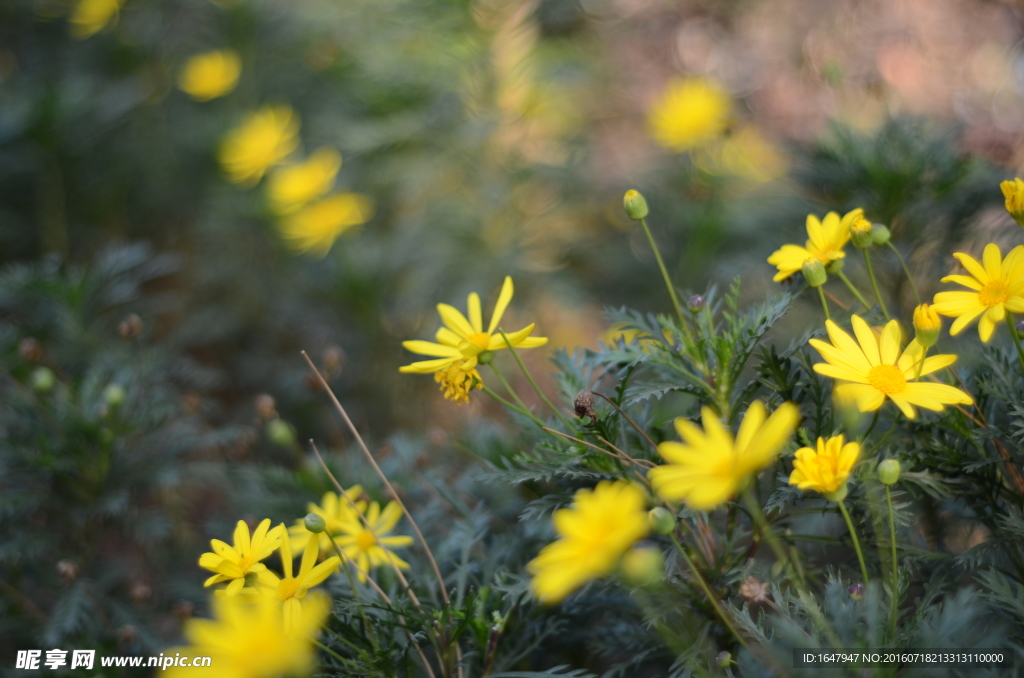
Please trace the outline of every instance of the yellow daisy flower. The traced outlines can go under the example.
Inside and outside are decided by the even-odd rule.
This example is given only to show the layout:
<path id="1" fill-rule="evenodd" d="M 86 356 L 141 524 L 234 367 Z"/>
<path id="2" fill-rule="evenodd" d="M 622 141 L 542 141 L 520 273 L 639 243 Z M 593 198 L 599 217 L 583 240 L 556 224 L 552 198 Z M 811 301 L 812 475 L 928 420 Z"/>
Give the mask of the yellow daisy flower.
<path id="1" fill-rule="evenodd" d="M 794 468 L 788 482 L 802 490 L 810 489 L 819 492 L 832 502 L 840 494 L 845 495 L 847 481 L 853 467 L 857 462 L 861 452 L 861 445 L 854 441 L 846 443 L 843 434 L 827 439 L 818 437 L 816 448 L 802 447 L 795 453 Z"/>
<path id="2" fill-rule="evenodd" d="M 1024 180 L 1018 177 L 1011 181 L 1003 181 L 1000 185 L 1001 190 L 1005 199 L 1005 206 L 1007 211 L 1019 225 L 1024 226 Z"/>
<path id="3" fill-rule="evenodd" d="M 309 595 L 298 614 L 286 624 L 279 603 L 271 598 L 255 597 L 214 598 L 212 604 L 214 619 L 192 619 L 186 622 L 183 634 L 190 645 L 165 650 L 166 656 L 210 657 L 210 665 L 201 667 L 185 666 L 170 668 L 159 674 L 171 678 L 277 678 L 281 676 L 308 676 L 316 667 L 316 655 L 313 643 L 330 609 L 327 595 Z"/>
<path id="4" fill-rule="evenodd" d="M 311 252 L 316 255 L 322 257 L 328 253 L 337 238 L 349 229 L 367 222 L 373 215 L 373 205 L 369 198 L 355 193 L 338 193 L 309 204 L 298 211 L 282 218 L 279 223 L 280 233 L 290 247 L 298 252 Z"/>
<path id="5" fill-rule="evenodd" d="M 403 347 L 410 351 L 421 355 L 436 356 L 435 360 L 417 362 L 400 368 L 400 372 L 426 374 L 443 370 L 457 363 L 463 371 L 468 372 L 478 365 L 478 357 L 481 353 L 506 348 L 505 340 L 496 331 L 505 311 L 513 296 L 513 283 L 511 277 L 506 276 L 486 333 L 483 329 L 480 297 L 476 292 L 469 294 L 467 303 L 469 318 L 448 304 L 437 304 L 437 310 L 445 326 L 438 330 L 435 337 L 439 343 L 416 340 L 403 342 Z M 536 324 L 531 324 L 519 331 L 505 333 L 514 348 L 532 348 L 545 345 L 549 339 L 542 337 L 530 337 Z"/>
<path id="6" fill-rule="evenodd" d="M 287 629 L 303 617 L 301 600 L 305 597 L 309 589 L 321 583 L 336 571 L 341 562 L 338 556 L 328 558 L 316 565 L 319 554 L 319 535 L 309 533 L 302 556 L 299 571 L 293 577 L 293 554 L 289 539 L 283 539 L 280 550 L 283 578 L 266 568 L 259 573 L 260 593 L 265 596 L 273 598 L 283 603 L 284 622 Z M 286 527 L 282 524 L 278 527 L 283 533 Z"/>
<path id="7" fill-rule="evenodd" d="M 436 382 L 440 384 L 439 389 L 443 394 L 445 398 L 461 405 L 469 402 L 469 391 L 476 389 L 481 389 L 483 385 L 481 376 L 475 368 L 465 372 L 458 362 L 435 372 L 434 377 Z"/>
<path id="8" fill-rule="evenodd" d="M 83 39 L 90 37 L 103 29 L 115 18 L 123 4 L 124 0 L 79 0 L 69 18 L 71 35 L 76 38 Z"/>
<path id="9" fill-rule="evenodd" d="M 268 105 L 248 114 L 241 124 L 229 132 L 223 140 L 219 149 L 219 160 L 229 180 L 249 187 L 258 183 L 268 169 L 280 163 L 299 146 L 298 134 L 300 123 L 297 115 L 291 107 L 283 105 L 275 106 Z"/>
<path id="10" fill-rule="evenodd" d="M 863 218 L 863 210 L 859 208 L 848 213 L 841 218 L 836 212 L 829 212 L 821 221 L 814 215 L 807 215 L 806 226 L 808 239 L 803 247 L 791 244 L 784 245 L 768 258 L 768 263 L 776 266 L 779 270 L 772 280 L 779 282 L 800 272 L 806 259 L 816 259 L 827 265 L 837 259 L 846 257 L 843 249 L 851 238 L 850 226 Z"/>
<path id="11" fill-rule="evenodd" d="M 235 89 L 241 72 L 241 60 L 237 52 L 229 49 L 212 51 L 196 55 L 189 59 L 179 73 L 178 87 L 196 101 L 205 102 L 226 95 Z"/>
<path id="12" fill-rule="evenodd" d="M 932 309 L 939 314 L 956 318 L 950 329 L 950 334 L 955 336 L 980 315 L 979 326 L 979 336 L 984 343 L 989 341 L 997 324 L 1005 319 L 1006 311 L 1024 313 L 1024 246 L 1016 246 L 1003 260 L 999 246 L 989 243 L 984 249 L 981 263 L 965 253 L 953 253 L 970 275 L 947 275 L 940 282 L 952 282 L 968 287 L 972 291 L 952 291 L 940 292 L 935 295 Z"/>
<path id="13" fill-rule="evenodd" d="M 648 114 L 648 123 L 651 136 L 658 144 L 674 152 L 684 152 L 702 145 L 719 137 L 726 126 L 731 101 L 724 91 L 712 83 L 701 79 L 689 78 L 670 82 Z"/>
<path id="14" fill-rule="evenodd" d="M 398 502 L 392 501 L 381 512 L 380 505 L 372 501 L 365 515 L 369 530 L 357 516 L 351 517 L 335 540 L 347 558 L 351 559 L 360 569 L 358 575 L 361 582 L 366 582 L 366 574 L 372 568 L 393 563 L 400 569 L 408 569 L 410 565 L 394 554 L 391 549 L 412 545 L 412 538 L 404 535 L 387 536 L 393 529 L 402 515 L 402 510 Z"/>
<path id="15" fill-rule="evenodd" d="M 341 153 L 332 148 L 326 147 L 317 150 L 304 162 L 278 168 L 269 176 L 266 192 L 272 210 L 279 215 L 293 213 L 312 200 L 326 194 L 333 186 L 342 162 Z"/>
<path id="16" fill-rule="evenodd" d="M 830 320 L 825 321 L 831 344 L 813 338 L 809 341 L 827 362 L 814 364 L 814 370 L 818 373 L 844 382 L 835 387 L 836 395 L 842 399 L 855 401 L 859 410 L 865 412 L 879 409 L 887 398 L 893 401 L 908 418 L 913 419 L 916 414 L 914 406 L 940 412 L 946 404 L 972 404 L 970 396 L 958 389 L 945 384 L 916 382 L 912 380 L 950 365 L 958 358 L 955 354 L 935 355 L 922 360 L 925 350 L 915 338 L 901 351 L 901 334 L 897 320 L 890 321 L 879 335 L 861 317 L 854 315 L 851 320 L 856 340 Z"/>
<path id="17" fill-rule="evenodd" d="M 224 592 L 227 596 L 233 596 L 240 592 L 245 584 L 249 573 L 259 573 L 266 570 L 266 566 L 261 562 L 281 546 L 284 531 L 283 527 L 270 529 L 271 519 L 264 519 L 250 536 L 249 528 L 244 521 L 238 520 L 234 534 L 234 545 L 230 546 L 221 540 L 210 540 L 213 551 L 202 554 L 199 560 L 200 567 L 216 573 L 205 581 L 204 586 L 208 587 L 224 581 L 230 582 Z"/>
<path id="18" fill-rule="evenodd" d="M 792 403 L 784 403 L 769 416 L 763 402 L 754 401 L 745 414 L 735 439 L 722 424 L 717 414 L 709 407 L 702 408 L 703 430 L 684 418 L 675 419 L 675 429 L 684 442 L 662 442 L 657 448 L 669 464 L 652 468 L 648 473 L 652 488 L 663 499 L 671 501 L 683 500 L 696 510 L 713 510 L 741 491 L 749 479 L 774 461 L 779 451 L 792 437 L 800 417 L 798 406 Z"/>
<path id="19" fill-rule="evenodd" d="M 593 490 L 581 489 L 576 493 L 571 508 L 557 510 L 553 516 L 554 527 L 560 538 L 542 549 L 538 556 L 527 565 L 527 570 L 532 574 L 531 589 L 539 601 L 550 604 L 557 603 L 592 579 L 598 578 L 613 571 L 623 554 L 637 541 L 647 534 L 649 525 L 645 508 L 646 499 L 643 491 L 634 484 L 621 481 L 602 481 Z"/>
<path id="20" fill-rule="evenodd" d="M 307 504 L 307 513 L 319 515 L 324 519 L 326 526 L 324 532 L 320 533 L 320 550 L 322 554 L 330 555 L 334 552 L 330 542 L 331 537 L 341 534 L 345 525 L 353 518 L 358 519 L 352 505 L 348 500 L 332 491 L 324 492 L 320 506 L 311 502 Z M 288 531 L 291 542 L 290 546 L 293 552 L 298 551 L 304 548 L 310 532 L 305 528 L 304 519 L 297 519 L 292 527 Z M 359 484 L 345 490 L 345 494 L 352 499 L 358 511 L 366 511 L 366 501 L 358 499 L 363 493 L 363 489 Z"/>

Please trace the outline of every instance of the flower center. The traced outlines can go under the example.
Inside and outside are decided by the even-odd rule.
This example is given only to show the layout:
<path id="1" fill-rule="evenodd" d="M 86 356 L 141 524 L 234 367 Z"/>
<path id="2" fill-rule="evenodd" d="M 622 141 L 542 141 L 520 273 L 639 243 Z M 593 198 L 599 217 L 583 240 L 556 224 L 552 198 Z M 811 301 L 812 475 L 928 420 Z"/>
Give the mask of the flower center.
<path id="1" fill-rule="evenodd" d="M 469 335 L 466 340 L 474 344 L 483 350 L 486 350 L 490 337 L 489 333 L 480 332 Z"/>
<path id="2" fill-rule="evenodd" d="M 251 556 L 244 556 L 240 558 L 237 564 L 238 566 L 243 572 L 247 572 L 252 565 L 254 564 Z"/>
<path id="3" fill-rule="evenodd" d="M 362 551 L 367 551 L 376 544 L 376 538 L 373 532 L 368 530 L 364 530 L 356 536 L 356 546 Z"/>
<path id="4" fill-rule="evenodd" d="M 883 364 L 872 368 L 868 374 L 868 380 L 871 386 L 887 395 L 903 393 L 906 389 L 906 380 L 901 370 L 894 365 Z"/>
<path id="5" fill-rule="evenodd" d="M 277 592 L 279 598 L 283 601 L 294 597 L 300 587 L 298 579 L 294 578 L 284 578 L 279 582 Z"/>
<path id="6" fill-rule="evenodd" d="M 983 287 L 979 292 L 979 301 L 982 306 L 990 307 L 1005 302 L 1008 298 L 1007 287 L 1005 281 L 1001 280 L 992 280 Z"/>

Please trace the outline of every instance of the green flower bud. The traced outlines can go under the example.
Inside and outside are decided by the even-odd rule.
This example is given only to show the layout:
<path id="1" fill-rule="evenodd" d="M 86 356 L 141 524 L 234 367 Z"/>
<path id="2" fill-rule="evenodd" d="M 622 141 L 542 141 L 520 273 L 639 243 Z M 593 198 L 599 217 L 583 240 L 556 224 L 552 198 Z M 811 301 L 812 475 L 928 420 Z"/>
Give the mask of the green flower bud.
<path id="1" fill-rule="evenodd" d="M 630 219 L 637 221 L 644 218 L 648 215 L 649 211 L 646 201 L 638 191 L 634 190 L 628 190 L 625 194 L 623 203 L 626 212 Z"/>
<path id="2" fill-rule="evenodd" d="M 32 390 L 37 394 L 43 395 L 50 392 L 56 383 L 56 377 L 53 371 L 49 367 L 42 366 L 37 368 L 31 373 L 30 382 Z"/>
<path id="3" fill-rule="evenodd" d="M 674 531 L 676 524 L 675 516 L 663 507 L 655 507 L 649 511 L 648 518 L 651 529 L 656 533 L 662 535 L 667 535 Z"/>
<path id="4" fill-rule="evenodd" d="M 898 482 L 901 471 L 901 467 L 900 462 L 896 459 L 886 459 L 881 462 L 878 467 L 878 475 L 881 482 L 886 485 L 892 485 Z"/>
<path id="5" fill-rule="evenodd" d="M 268 439 L 274 444 L 283 448 L 290 448 L 294 445 L 296 440 L 295 433 L 291 425 L 281 419 L 277 418 L 267 422 L 265 430 Z"/>
<path id="6" fill-rule="evenodd" d="M 494 356 L 494 352 L 489 350 L 485 350 L 478 355 L 477 359 L 480 364 L 485 365 L 490 364 L 492 361 Z"/>
<path id="7" fill-rule="evenodd" d="M 836 503 L 838 503 L 844 500 L 848 494 L 848 483 L 844 483 L 836 491 L 822 494 L 829 501 Z"/>
<path id="8" fill-rule="evenodd" d="M 307 531 L 318 534 L 324 532 L 326 528 L 326 522 L 322 515 L 311 513 L 304 518 L 304 525 Z"/>
<path id="9" fill-rule="evenodd" d="M 864 218 L 862 210 L 857 210 L 858 214 L 855 215 L 851 214 L 853 218 L 850 228 L 851 241 L 858 249 L 865 249 L 871 246 L 873 226 L 868 220 Z"/>
<path id="10" fill-rule="evenodd" d="M 688 309 L 693 313 L 696 313 L 700 311 L 705 307 L 706 301 L 702 295 L 693 295 L 688 299 L 687 304 Z"/>
<path id="11" fill-rule="evenodd" d="M 717 655 L 715 660 L 717 665 L 722 668 L 725 668 L 729 666 L 734 663 L 732 657 L 731 653 L 727 651 L 722 651 Z"/>
<path id="12" fill-rule="evenodd" d="M 126 392 L 123 386 L 116 384 L 110 384 L 103 390 L 103 398 L 107 405 L 112 408 L 116 408 L 122 404 L 126 397 Z"/>
<path id="13" fill-rule="evenodd" d="M 660 549 L 649 547 L 634 548 L 625 554 L 621 563 L 622 572 L 626 581 L 633 586 L 646 586 L 661 580 L 664 574 L 664 557 Z"/>
<path id="14" fill-rule="evenodd" d="M 806 280 L 810 286 L 816 288 L 821 286 L 827 281 L 827 275 L 824 264 L 819 259 L 809 258 L 802 264 L 802 272 Z"/>
<path id="15" fill-rule="evenodd" d="M 876 224 L 872 226 L 871 237 L 873 244 L 879 246 L 884 245 L 889 242 L 891 235 L 889 229 L 885 226 L 880 224 Z"/>
<path id="16" fill-rule="evenodd" d="M 834 275 L 840 272 L 844 268 L 845 257 L 832 260 L 826 267 L 826 272 L 830 275 Z"/>

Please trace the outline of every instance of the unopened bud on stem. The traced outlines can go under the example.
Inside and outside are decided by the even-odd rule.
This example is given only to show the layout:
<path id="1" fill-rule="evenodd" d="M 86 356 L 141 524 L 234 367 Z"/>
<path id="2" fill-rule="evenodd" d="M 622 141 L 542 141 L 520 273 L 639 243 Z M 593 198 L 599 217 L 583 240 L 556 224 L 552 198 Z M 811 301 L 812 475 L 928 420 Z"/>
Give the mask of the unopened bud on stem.
<path id="1" fill-rule="evenodd" d="M 654 532 L 661 535 L 667 535 L 674 531 L 676 524 L 676 519 L 669 511 L 661 507 L 657 507 L 650 510 L 648 514 L 649 524 Z"/>
<path id="2" fill-rule="evenodd" d="M 803 262 L 802 272 L 808 284 L 812 287 L 816 288 L 822 286 L 827 280 L 827 275 L 824 264 L 819 259 L 809 258 Z"/>
<path id="3" fill-rule="evenodd" d="M 326 521 L 322 516 L 314 513 L 309 513 L 304 519 L 304 527 L 310 532 L 319 534 L 325 531 L 326 527 Z"/>
<path id="4" fill-rule="evenodd" d="M 895 459 L 886 459 L 881 462 L 878 467 L 879 481 L 886 485 L 892 485 L 899 481 L 901 470 L 901 466 L 899 461 Z"/>
<path id="5" fill-rule="evenodd" d="M 638 191 L 630 189 L 625 193 L 623 202 L 625 210 L 630 219 L 638 221 L 644 218 L 648 215 L 649 211 L 646 201 Z"/>

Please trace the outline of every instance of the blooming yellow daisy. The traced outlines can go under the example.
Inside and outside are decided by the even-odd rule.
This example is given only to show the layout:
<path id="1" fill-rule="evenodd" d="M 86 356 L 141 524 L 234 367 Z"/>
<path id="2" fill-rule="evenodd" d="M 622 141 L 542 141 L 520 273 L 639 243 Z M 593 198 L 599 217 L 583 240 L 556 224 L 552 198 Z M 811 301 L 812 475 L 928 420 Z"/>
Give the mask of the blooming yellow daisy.
<path id="1" fill-rule="evenodd" d="M 298 117 L 292 108 L 284 105 L 274 106 L 268 105 L 248 114 L 241 124 L 229 132 L 223 140 L 219 149 L 219 160 L 230 181 L 247 186 L 257 184 L 268 169 L 280 163 L 299 146 L 298 132 L 300 125 Z"/>
<path id="2" fill-rule="evenodd" d="M 951 354 L 930 356 L 922 361 L 924 349 L 916 339 L 912 340 L 905 350 L 900 351 L 901 333 L 897 320 L 890 321 L 879 335 L 861 318 L 855 315 L 851 319 L 856 341 L 830 319 L 825 322 L 831 344 L 813 338 L 809 341 L 827 362 L 814 364 L 814 369 L 817 373 L 846 382 L 835 386 L 837 397 L 854 401 L 861 412 L 877 410 L 883 405 L 886 398 L 892 400 L 909 419 L 916 416 L 914 405 L 939 412 L 947 404 L 972 404 L 970 396 L 958 389 L 945 384 L 916 382 L 912 380 L 952 364 L 958 357 Z"/>
<path id="3" fill-rule="evenodd" d="M 722 89 L 707 80 L 695 78 L 670 81 L 648 114 L 648 123 L 651 136 L 660 145 L 674 152 L 684 152 L 702 145 L 719 137 L 726 125 L 730 106 L 730 99 Z"/>
<path id="4" fill-rule="evenodd" d="M 475 368 L 468 371 L 463 370 L 460 363 L 454 363 L 443 369 L 436 371 L 434 375 L 435 381 L 440 384 L 439 389 L 443 394 L 445 398 L 461 405 L 469 402 L 469 391 L 476 389 L 481 389 L 483 385 L 482 379 L 479 373 Z"/>
<path id="5" fill-rule="evenodd" d="M 196 55 L 187 61 L 179 74 L 178 87 L 196 101 L 208 101 L 226 95 L 235 89 L 241 72 L 241 60 L 237 52 L 229 49 L 212 51 Z"/>
<path id="6" fill-rule="evenodd" d="M 290 247 L 300 252 L 310 252 L 321 257 L 327 254 L 338 237 L 350 229 L 366 222 L 373 216 L 373 204 L 369 198 L 355 193 L 338 193 L 309 204 L 298 211 L 282 218 L 279 222 L 280 233 Z"/>
<path id="7" fill-rule="evenodd" d="M 210 657 L 209 666 L 173 666 L 159 674 L 171 678 L 277 678 L 281 676 L 307 676 L 315 669 L 316 657 L 313 642 L 330 608 L 327 595 L 309 595 L 298 614 L 286 624 L 278 601 L 268 597 L 213 598 L 212 604 L 214 619 L 192 619 L 185 623 L 184 635 L 190 645 L 165 650 L 166 656 L 173 657 L 179 654 L 190 660 L 195 657 Z"/>
<path id="8" fill-rule="evenodd" d="M 576 493 L 571 508 L 557 510 L 553 516 L 554 527 L 560 538 L 542 549 L 538 556 L 527 565 L 527 569 L 533 576 L 530 589 L 540 601 L 549 604 L 558 602 L 590 580 L 612 572 L 622 555 L 637 541 L 647 534 L 649 525 L 645 509 L 645 496 L 642 490 L 633 483 L 621 481 L 602 481 L 593 490 L 581 489 Z"/>
<path id="9" fill-rule="evenodd" d="M 374 567 L 393 564 L 401 569 L 408 569 L 409 565 L 390 550 L 394 548 L 405 547 L 412 544 L 412 538 L 404 535 L 387 536 L 393 529 L 402 515 L 402 510 L 398 502 L 392 501 L 381 512 L 380 505 L 372 501 L 365 515 L 369 528 L 356 516 L 352 516 L 342 528 L 341 534 L 334 538 L 345 556 L 353 560 L 360 569 L 358 573 L 360 581 L 365 582 L 367 573 Z"/>
<path id="10" fill-rule="evenodd" d="M 861 452 L 861 445 L 854 441 L 846 443 L 843 434 L 827 439 L 818 437 L 816 448 L 804 447 L 796 451 L 793 469 L 788 482 L 802 490 L 810 489 L 819 492 L 831 501 L 836 501 L 840 494 L 845 494 L 847 480 L 853 467 L 857 462 Z"/>
<path id="11" fill-rule="evenodd" d="M 670 463 L 652 469 L 647 473 L 653 489 L 662 498 L 670 501 L 683 500 L 696 510 L 713 510 L 742 490 L 748 479 L 770 464 L 794 433 L 800 416 L 798 407 L 792 403 L 784 403 L 769 416 L 763 402 L 753 401 L 745 414 L 735 439 L 711 408 L 702 408 L 703 430 L 684 418 L 675 419 L 675 427 L 683 443 L 668 441 L 658 445 L 659 453 Z"/>
<path id="12" fill-rule="evenodd" d="M 117 15 L 119 10 L 123 4 L 124 0 L 79 0 L 69 18 L 71 35 L 76 38 L 83 39 L 90 37 L 105 28 Z"/>
<path id="13" fill-rule="evenodd" d="M 947 275 L 940 282 L 952 282 L 968 287 L 972 291 L 952 291 L 940 292 L 935 295 L 932 309 L 940 314 L 956 318 L 950 329 L 950 334 L 955 336 L 980 315 L 979 326 L 979 336 L 983 342 L 989 342 L 997 323 L 1004 320 L 1006 311 L 1017 313 L 1024 312 L 1024 246 L 1016 246 L 1003 260 L 999 246 L 989 243 L 984 249 L 981 263 L 965 253 L 953 253 L 970 275 Z"/>
<path id="14" fill-rule="evenodd" d="M 830 212 L 820 221 L 815 215 L 807 215 L 806 228 L 808 239 L 803 247 L 791 244 L 784 245 L 768 258 L 768 263 L 776 266 L 779 270 L 772 280 L 778 282 L 790 277 L 801 271 L 804 262 L 808 259 L 816 259 L 827 265 L 837 259 L 845 257 L 844 248 L 851 238 L 850 226 L 863 218 L 863 210 L 859 208 L 848 213 L 841 218 L 836 212 Z"/>
<path id="15" fill-rule="evenodd" d="M 1024 180 L 1018 177 L 1011 181 L 1003 181 L 1000 185 L 1001 190 L 1005 199 L 1005 206 L 1008 212 L 1020 226 L 1024 226 Z"/>
<path id="16" fill-rule="evenodd" d="M 341 154 L 333 148 L 326 147 L 317 150 L 304 162 L 278 168 L 269 176 L 266 191 L 271 208 L 276 214 L 286 214 L 293 213 L 312 200 L 326 194 L 333 186 L 342 162 Z"/>
<path id="17" fill-rule="evenodd" d="M 403 347 L 415 354 L 439 357 L 434 360 L 416 362 L 400 368 L 400 372 L 425 374 L 446 369 L 457 362 L 463 371 L 470 372 L 478 363 L 478 356 L 485 351 L 491 351 L 507 348 L 505 341 L 496 331 L 505 311 L 513 296 L 513 280 L 506 276 L 487 331 L 483 331 L 480 296 L 475 292 L 470 294 L 467 302 L 469 318 L 448 304 L 437 304 L 437 310 L 445 326 L 438 330 L 435 337 L 439 343 L 416 340 L 403 342 Z M 531 348 L 547 344 L 547 338 L 530 336 L 536 324 L 531 324 L 519 331 L 505 333 L 514 348 Z"/>
<path id="18" fill-rule="evenodd" d="M 320 549 L 322 554 L 330 555 L 334 552 L 329 539 L 342 533 L 344 526 L 353 518 L 359 519 L 355 511 L 366 511 L 366 501 L 359 498 L 363 495 L 363 488 L 358 484 L 345 490 L 345 494 L 351 499 L 351 503 L 343 497 L 331 491 L 325 492 L 320 505 L 311 502 L 307 504 L 307 513 L 321 516 L 325 522 L 325 529 L 320 535 Z M 293 552 L 303 549 L 310 533 L 306 528 L 303 519 L 297 519 L 295 523 L 288 531 L 291 542 L 290 546 Z M 356 509 L 352 509 L 354 502 Z"/>
<path id="19" fill-rule="evenodd" d="M 259 572 L 259 592 L 263 595 L 283 602 L 284 623 L 287 628 L 303 618 L 301 601 L 309 589 L 321 583 L 336 571 L 341 562 L 338 556 L 328 558 L 316 565 L 319 554 L 319 535 L 310 532 L 302 556 L 299 570 L 293 577 L 293 554 L 289 539 L 283 539 L 280 550 L 283 578 L 268 569 Z M 279 527 L 283 534 L 285 528 L 282 523 Z"/>
<path id="20" fill-rule="evenodd" d="M 213 551 L 202 554 L 199 560 L 199 566 L 217 573 L 206 580 L 204 586 L 208 587 L 221 582 L 230 581 L 224 593 L 230 597 L 240 592 L 245 584 L 248 573 L 259 573 L 267 569 L 261 561 L 270 555 L 281 546 L 284 533 L 283 526 L 270 529 L 271 519 L 264 519 L 250 536 L 249 528 L 244 521 L 238 520 L 234 534 L 234 545 L 230 546 L 221 540 L 210 540 Z"/>

